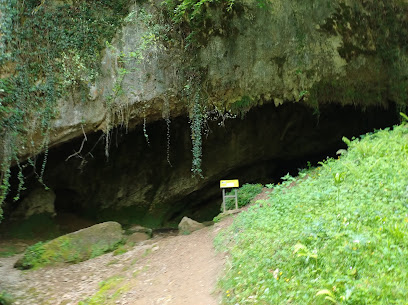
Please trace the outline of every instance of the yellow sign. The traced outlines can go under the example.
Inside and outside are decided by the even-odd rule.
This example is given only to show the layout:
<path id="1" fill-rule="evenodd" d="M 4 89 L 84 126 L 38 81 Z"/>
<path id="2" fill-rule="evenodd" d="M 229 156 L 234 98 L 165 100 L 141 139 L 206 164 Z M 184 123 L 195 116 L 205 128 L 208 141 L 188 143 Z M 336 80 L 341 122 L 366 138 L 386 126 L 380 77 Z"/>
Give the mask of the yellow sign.
<path id="1" fill-rule="evenodd" d="M 236 178 L 236 180 L 221 180 L 220 183 L 220 188 L 235 188 L 239 187 L 239 182 Z"/>

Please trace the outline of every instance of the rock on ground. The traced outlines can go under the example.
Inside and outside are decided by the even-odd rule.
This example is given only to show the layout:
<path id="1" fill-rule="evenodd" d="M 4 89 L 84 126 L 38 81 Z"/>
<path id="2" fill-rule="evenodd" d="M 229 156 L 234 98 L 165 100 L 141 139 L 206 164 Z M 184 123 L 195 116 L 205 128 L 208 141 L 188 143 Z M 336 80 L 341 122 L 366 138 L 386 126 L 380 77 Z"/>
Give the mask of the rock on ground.
<path id="1" fill-rule="evenodd" d="M 190 234 L 190 233 L 201 229 L 205 227 L 203 224 L 193 220 L 185 216 L 181 221 L 178 226 L 179 230 L 181 234 Z"/>
<path id="2" fill-rule="evenodd" d="M 64 263 L 66 262 L 75 263 L 87 260 L 113 250 L 123 241 L 123 231 L 121 225 L 116 222 L 105 222 L 65 235 L 59 237 L 46 243 L 38 243 L 26 249 L 24 255 L 16 262 L 15 267 L 21 269 L 28 269 L 58 263 Z"/>
<path id="3" fill-rule="evenodd" d="M 220 304 L 221 293 L 216 286 L 217 277 L 221 276 L 225 254 L 216 252 L 213 247 L 213 237 L 232 223 L 232 217 L 227 217 L 213 226 L 204 228 L 189 235 L 171 236 L 162 237 L 159 233 L 151 240 L 152 244 L 147 245 L 142 243 L 135 246 L 125 253 L 118 255 L 110 253 L 76 264 L 62 264 L 28 271 L 21 271 L 12 267 L 17 257 L 0 258 L 3 265 L 0 269 L 0 287 L 5 291 L 10 293 L 14 299 L 16 305 L 60 305 L 77 304 L 81 301 L 88 304 L 157 305 L 213 305 Z M 114 284 L 107 291 L 101 284 L 113 281 Z"/>

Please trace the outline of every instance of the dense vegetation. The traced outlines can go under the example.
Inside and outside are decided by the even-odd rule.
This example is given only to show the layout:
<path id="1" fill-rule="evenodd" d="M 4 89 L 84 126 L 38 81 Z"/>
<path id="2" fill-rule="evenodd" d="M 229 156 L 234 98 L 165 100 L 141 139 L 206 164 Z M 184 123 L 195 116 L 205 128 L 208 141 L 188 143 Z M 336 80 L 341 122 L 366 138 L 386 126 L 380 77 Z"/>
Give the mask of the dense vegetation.
<path id="1" fill-rule="evenodd" d="M 245 184 L 237 190 L 238 202 L 238 208 L 240 208 L 247 205 L 253 200 L 255 196 L 262 192 L 263 187 L 262 184 Z M 226 198 L 225 208 L 228 210 L 235 209 L 235 199 L 233 198 Z M 227 194 L 230 195 L 235 195 L 235 191 L 231 191 Z"/>
<path id="2" fill-rule="evenodd" d="M 257 203 L 238 216 L 229 231 L 217 238 L 217 243 L 227 243 L 230 256 L 226 277 L 220 282 L 225 304 L 405 304 L 408 297 L 407 265 L 406 260 L 408 253 L 408 175 L 408 125 L 401 125 L 393 128 L 370 133 L 352 141 L 344 139 L 350 148 L 337 160 L 328 158 L 316 168 L 302 171 L 297 178 L 286 175 L 282 184 L 270 186 L 270 198 Z"/>

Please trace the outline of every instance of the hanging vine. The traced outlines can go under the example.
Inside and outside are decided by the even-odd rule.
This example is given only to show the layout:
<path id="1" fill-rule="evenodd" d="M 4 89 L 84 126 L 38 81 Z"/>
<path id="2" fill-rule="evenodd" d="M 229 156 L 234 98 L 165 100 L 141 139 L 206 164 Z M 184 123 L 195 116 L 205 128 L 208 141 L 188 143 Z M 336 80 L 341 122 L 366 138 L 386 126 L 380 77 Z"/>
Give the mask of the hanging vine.
<path id="1" fill-rule="evenodd" d="M 41 183 L 47 159 L 50 124 L 55 117 L 57 100 L 73 92 L 79 92 L 83 102 L 87 99 L 89 86 L 96 78 L 99 73 L 100 55 L 106 41 L 110 41 L 126 15 L 130 2 L 123 0 L 79 0 L 72 3 L 34 0 L 19 1 L 15 0 L 0 0 L 0 74 L 0 169 L 1 173 L 0 204 L 4 201 L 10 189 L 10 166 L 18 163 L 20 154 L 35 155 L 44 150 L 45 154 L 39 177 Z M 22 187 L 18 186 L 13 199 L 17 200 Z M 17 177 L 20 181 L 22 173 L 20 169 Z"/>
<path id="2" fill-rule="evenodd" d="M 203 116 L 200 100 L 200 89 L 196 89 L 192 97 L 192 108 L 190 116 L 191 139 L 192 141 L 192 164 L 191 171 L 194 177 L 197 175 L 203 178 L 201 166 L 202 160 L 202 138 Z"/>
<path id="3" fill-rule="evenodd" d="M 170 150 L 171 140 L 170 127 L 171 123 L 170 116 L 170 106 L 168 97 L 165 97 L 163 105 L 163 117 L 166 123 L 166 159 L 170 167 L 172 167 L 172 165 L 170 159 Z"/>

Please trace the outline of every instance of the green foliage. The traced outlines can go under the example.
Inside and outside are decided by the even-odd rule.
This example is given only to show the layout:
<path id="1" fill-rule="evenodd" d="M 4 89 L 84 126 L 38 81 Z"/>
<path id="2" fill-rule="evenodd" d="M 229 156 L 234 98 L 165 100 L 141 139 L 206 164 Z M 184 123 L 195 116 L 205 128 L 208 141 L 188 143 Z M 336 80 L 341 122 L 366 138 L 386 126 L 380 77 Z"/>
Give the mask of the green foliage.
<path id="1" fill-rule="evenodd" d="M 191 123 L 190 125 L 191 129 L 192 149 L 193 158 L 192 162 L 192 166 L 191 170 L 194 176 L 198 175 L 202 177 L 201 161 L 202 153 L 202 138 L 203 118 L 203 114 L 201 109 L 200 100 L 200 94 L 198 90 L 194 95 L 193 100 L 192 113 L 190 116 Z"/>
<path id="2" fill-rule="evenodd" d="M 368 134 L 349 142 L 348 153 L 341 156 L 339 160 L 329 159 L 323 162 L 315 169 L 301 172 L 297 178 L 288 176 L 281 185 L 267 185 L 273 190 L 268 199 L 251 207 L 237 217 L 228 232 L 217 238 L 217 244 L 228 243 L 230 269 L 220 283 L 223 290 L 225 304 L 388 304 L 398 304 L 405 305 L 408 298 L 408 287 L 406 258 L 408 254 L 408 201 L 407 185 L 408 129 L 405 124 L 391 130 L 387 129 Z"/>
<path id="3" fill-rule="evenodd" d="M 21 269 L 28 269 L 33 268 L 49 263 L 49 261 L 42 257 L 45 252 L 44 244 L 43 242 L 39 242 L 27 248 L 24 255 L 24 258 L 18 266 Z"/>
<path id="4" fill-rule="evenodd" d="M 183 22 L 192 23 L 200 23 L 204 17 L 209 4 L 215 2 L 219 2 L 219 0 L 185 0 L 181 1 L 177 0 L 165 0 L 163 3 L 168 11 L 171 12 L 171 17 L 174 23 L 179 23 Z M 227 1 L 229 9 L 231 9 L 234 3 L 234 0 L 229 0 Z"/>
<path id="5" fill-rule="evenodd" d="M 237 101 L 230 106 L 230 109 L 231 113 L 235 114 L 239 114 L 242 119 L 248 111 L 254 106 L 258 103 L 246 95 L 242 99 Z"/>
<path id="6" fill-rule="evenodd" d="M 185 84 L 186 93 L 190 114 L 190 122 L 192 145 L 192 151 L 193 157 L 191 170 L 193 175 L 203 177 L 201 166 L 202 156 L 202 138 L 204 127 L 206 120 L 206 110 L 207 102 L 204 96 L 202 88 L 205 86 L 201 83 L 203 72 L 196 65 L 196 55 L 199 48 L 206 43 L 210 33 L 223 32 L 213 28 L 209 28 L 212 24 L 212 17 L 211 7 L 220 6 L 223 14 L 230 14 L 233 8 L 235 0 L 164 0 L 162 4 L 164 15 L 168 17 L 168 27 L 163 27 L 162 36 L 166 38 L 163 40 L 171 45 L 180 47 L 186 54 L 181 61 L 180 65 L 182 68 L 182 80 Z"/>
<path id="7" fill-rule="evenodd" d="M 402 118 L 404 121 L 404 122 L 408 122 L 408 116 L 404 113 L 400 112 L 400 114 Z"/>
<path id="8" fill-rule="evenodd" d="M 18 161 L 19 152 L 35 154 L 42 150 L 47 152 L 51 120 L 56 116 L 56 101 L 67 93 L 82 92 L 80 100 L 87 100 L 88 88 L 99 73 L 100 55 L 106 41 L 110 41 L 127 13 L 128 2 L 123 0 L 108 1 L 86 0 L 75 1 L 71 4 L 35 0 L 21 1 L 12 0 L 8 1 L 2 0 L 0 4 L 0 10 L 5 14 L 1 21 L 0 61 L 3 71 L 0 81 L 0 136 L 2 149 L 0 155 L 1 184 L 0 205 L 4 200 L 10 188 L 9 182 L 10 174 L 9 168 L 12 163 Z M 41 183 L 46 161 L 46 154 L 38 177 Z"/>
<path id="9" fill-rule="evenodd" d="M 117 249 L 113 251 L 113 255 L 115 256 L 123 254 L 129 251 L 129 248 L 124 245 L 120 245 Z"/>
<path id="10" fill-rule="evenodd" d="M 244 184 L 243 186 L 238 189 L 238 208 L 248 205 L 255 196 L 262 192 L 263 186 L 262 184 Z M 235 209 L 235 198 L 226 198 L 226 210 Z M 234 190 L 230 192 L 229 191 L 228 195 L 234 195 L 235 191 Z"/>
<path id="11" fill-rule="evenodd" d="M 8 293 L 4 291 L 1 291 L 0 294 L 0 305 L 12 305 L 13 303 L 13 297 Z"/>

